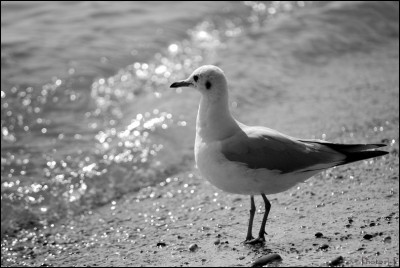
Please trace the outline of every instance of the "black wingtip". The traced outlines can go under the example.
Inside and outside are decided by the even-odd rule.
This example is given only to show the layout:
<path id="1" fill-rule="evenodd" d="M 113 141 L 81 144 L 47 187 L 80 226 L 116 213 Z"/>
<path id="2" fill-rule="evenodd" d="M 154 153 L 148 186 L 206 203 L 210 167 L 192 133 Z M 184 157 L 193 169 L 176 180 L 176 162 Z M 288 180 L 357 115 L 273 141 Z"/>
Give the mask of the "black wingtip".
<path id="1" fill-rule="evenodd" d="M 353 152 L 346 154 L 346 159 L 339 165 L 341 165 L 357 161 L 365 160 L 366 159 L 373 158 L 385 155 L 389 153 L 390 152 L 384 151 L 363 151 L 359 152 Z"/>
<path id="2" fill-rule="evenodd" d="M 386 144 L 373 144 L 376 146 L 379 148 L 380 147 L 384 147 L 389 145 Z"/>

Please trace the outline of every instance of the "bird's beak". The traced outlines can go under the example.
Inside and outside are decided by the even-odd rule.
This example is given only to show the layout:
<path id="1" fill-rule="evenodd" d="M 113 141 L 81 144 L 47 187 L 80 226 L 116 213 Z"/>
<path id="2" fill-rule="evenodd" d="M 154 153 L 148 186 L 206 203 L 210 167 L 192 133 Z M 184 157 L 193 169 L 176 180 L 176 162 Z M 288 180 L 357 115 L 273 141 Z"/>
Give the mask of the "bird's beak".
<path id="1" fill-rule="evenodd" d="M 186 80 L 182 80 L 182 81 L 175 82 L 172 84 L 171 84 L 170 88 L 186 87 L 194 86 L 193 83 L 189 82 L 191 81 Z"/>

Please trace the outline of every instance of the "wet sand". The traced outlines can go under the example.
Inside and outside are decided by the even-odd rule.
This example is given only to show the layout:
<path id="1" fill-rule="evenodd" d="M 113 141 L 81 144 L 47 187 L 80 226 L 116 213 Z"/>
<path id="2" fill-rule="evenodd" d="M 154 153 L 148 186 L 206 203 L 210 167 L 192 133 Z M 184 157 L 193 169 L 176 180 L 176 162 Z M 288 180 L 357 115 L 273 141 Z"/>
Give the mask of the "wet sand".
<path id="1" fill-rule="evenodd" d="M 398 266 L 399 254 L 399 145 L 399 43 L 397 38 L 387 43 L 356 53 L 344 53 L 338 56 L 316 57 L 314 63 L 299 61 L 286 63 L 267 54 L 236 55 L 233 59 L 224 61 L 222 67 L 230 80 L 232 101 L 239 103 L 232 113 L 243 123 L 264 125 L 294 136 L 306 138 L 323 138 L 335 142 L 358 143 L 386 143 L 390 155 L 372 160 L 359 162 L 329 170 L 286 192 L 269 196 L 272 206 L 267 225 L 267 240 L 264 245 L 250 246 L 242 243 L 246 235 L 250 201 L 248 196 L 233 195 L 222 192 L 201 178 L 194 167 L 193 158 L 180 172 L 157 185 L 126 196 L 116 202 L 85 214 L 65 223 L 34 232 L 23 232 L 17 235 L 25 239 L 15 248 L 14 257 L 19 265 L 46 266 L 248 266 L 259 257 L 272 253 L 278 253 L 283 259 L 279 266 L 327 266 L 329 261 L 342 257 L 338 264 L 346 266 Z M 254 224 L 254 234 L 259 230 L 263 211 L 262 198 L 256 197 L 257 211 Z M 249 93 L 249 100 L 234 93 L 245 88 Z M 249 49 L 257 49 L 254 42 L 247 44 L 245 40 L 236 40 Z M 262 97 L 256 103 L 252 101 L 257 94 Z M 194 93 L 182 93 L 197 98 Z M 266 88 L 270 90 L 263 94 L 259 93 Z M 241 58 L 241 67 L 237 63 L 237 58 Z M 315 237 L 318 232 L 322 233 L 322 237 Z M 256 61 L 261 64 L 252 65 Z M 222 57 L 226 51 L 221 51 Z"/>

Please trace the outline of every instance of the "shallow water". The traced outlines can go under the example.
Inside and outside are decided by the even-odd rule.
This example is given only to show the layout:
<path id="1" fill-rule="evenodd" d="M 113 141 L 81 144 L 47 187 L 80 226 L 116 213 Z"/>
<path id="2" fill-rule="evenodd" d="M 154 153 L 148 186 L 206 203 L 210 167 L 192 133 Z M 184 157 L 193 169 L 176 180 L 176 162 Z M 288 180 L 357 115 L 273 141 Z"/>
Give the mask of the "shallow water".
<path id="1" fill-rule="evenodd" d="M 298 2 L 205 2 L 199 3 L 165 2 L 118 2 L 2 2 L 1 107 L 1 205 L 2 235 L 19 229 L 51 224 L 61 218 L 79 213 L 114 200 L 123 195 L 163 180 L 191 163 L 194 123 L 198 100 L 195 93 L 191 99 L 179 89 L 175 91 L 168 88 L 172 81 L 183 78 L 202 64 L 228 64 L 232 62 L 219 56 L 219 50 L 237 50 L 243 45 L 239 41 L 243 38 L 249 43 L 256 43 L 265 29 L 273 38 L 269 44 L 271 57 L 283 56 L 289 62 L 301 60 L 313 62 L 318 55 L 329 56 L 339 52 L 365 48 L 370 43 L 381 42 L 384 37 L 398 34 L 395 28 L 388 27 L 391 21 L 398 23 L 398 18 L 387 16 L 385 25 L 370 27 L 365 31 L 359 31 L 366 26 L 353 20 L 337 22 L 338 16 L 343 14 L 343 7 L 330 6 L 328 16 L 325 7 L 327 3 L 297 1 Z M 340 35 L 311 33 L 293 41 L 286 36 L 302 27 L 300 22 L 281 19 L 293 16 L 298 12 L 309 14 L 310 20 L 301 23 L 317 23 L 329 25 Z M 232 109 L 243 103 L 259 102 L 260 95 L 235 90 Z M 371 3 L 353 15 L 377 18 L 387 13 L 387 9 Z M 264 94 L 278 99 L 279 95 L 274 88 Z M 251 77 L 243 77 L 241 81 L 250 82 Z M 340 38 L 347 33 L 352 39 Z M 239 63 L 240 55 L 236 54 L 235 58 Z M 254 55 L 257 51 L 245 51 Z"/>

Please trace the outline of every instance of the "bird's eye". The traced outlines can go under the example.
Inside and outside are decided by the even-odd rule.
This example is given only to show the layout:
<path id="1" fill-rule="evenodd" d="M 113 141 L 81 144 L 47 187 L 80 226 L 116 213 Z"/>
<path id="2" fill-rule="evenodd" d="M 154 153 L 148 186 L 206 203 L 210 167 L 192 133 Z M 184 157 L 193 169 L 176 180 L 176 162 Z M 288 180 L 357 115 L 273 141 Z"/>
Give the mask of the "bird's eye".
<path id="1" fill-rule="evenodd" d="M 206 80 L 205 87 L 206 85 L 206 89 L 210 89 L 212 85 L 211 86 L 211 82 L 207 81 Z"/>
<path id="2" fill-rule="evenodd" d="M 196 74 L 193 78 L 196 83 L 198 80 L 198 76 Z"/>

